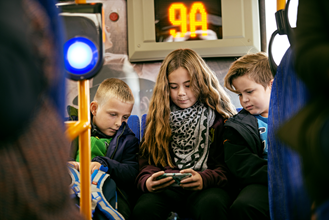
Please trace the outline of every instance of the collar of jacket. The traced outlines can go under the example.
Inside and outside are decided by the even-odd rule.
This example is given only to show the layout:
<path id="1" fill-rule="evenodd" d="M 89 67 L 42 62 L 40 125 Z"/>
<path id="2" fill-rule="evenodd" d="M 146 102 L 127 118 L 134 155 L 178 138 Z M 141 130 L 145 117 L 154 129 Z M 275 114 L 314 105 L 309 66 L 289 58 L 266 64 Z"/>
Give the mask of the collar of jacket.
<path id="1" fill-rule="evenodd" d="M 258 123 L 256 117 L 252 115 L 247 111 L 244 109 L 243 108 L 240 112 L 227 120 L 224 126 L 228 126 L 235 127 L 235 124 L 243 125 L 243 127 L 244 127 L 250 131 L 251 133 L 256 134 L 257 137 L 258 135 Z"/>
<path id="2" fill-rule="evenodd" d="M 231 127 L 237 131 L 247 142 L 249 144 L 250 148 L 252 148 L 256 147 L 256 151 L 259 155 L 262 153 L 262 149 L 260 135 L 258 129 L 258 123 L 256 118 L 243 108 L 238 114 L 228 119 L 224 125 L 226 127 Z"/>
<path id="3" fill-rule="evenodd" d="M 98 129 L 96 125 L 94 125 L 93 120 L 93 116 L 91 113 L 91 136 L 97 136 L 99 138 L 105 138 L 109 139 L 110 138 L 115 138 L 113 137 L 123 134 L 121 133 L 125 134 L 125 135 L 129 133 L 129 129 L 124 129 L 124 127 L 128 125 L 124 121 L 114 136 L 109 136 L 105 134 Z"/>

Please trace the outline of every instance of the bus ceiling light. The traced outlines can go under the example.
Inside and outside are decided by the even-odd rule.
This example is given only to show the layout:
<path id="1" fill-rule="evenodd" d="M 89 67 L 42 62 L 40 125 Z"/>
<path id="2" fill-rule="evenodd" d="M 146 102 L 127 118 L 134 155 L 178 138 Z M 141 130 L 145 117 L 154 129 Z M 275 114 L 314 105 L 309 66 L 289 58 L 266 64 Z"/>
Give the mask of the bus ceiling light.
<path id="1" fill-rule="evenodd" d="M 64 48 L 65 67 L 67 71 L 73 74 L 78 75 L 82 75 L 92 71 L 97 64 L 99 57 L 98 51 L 96 45 L 90 40 L 84 37 L 74 37 L 69 40 L 65 43 Z"/>

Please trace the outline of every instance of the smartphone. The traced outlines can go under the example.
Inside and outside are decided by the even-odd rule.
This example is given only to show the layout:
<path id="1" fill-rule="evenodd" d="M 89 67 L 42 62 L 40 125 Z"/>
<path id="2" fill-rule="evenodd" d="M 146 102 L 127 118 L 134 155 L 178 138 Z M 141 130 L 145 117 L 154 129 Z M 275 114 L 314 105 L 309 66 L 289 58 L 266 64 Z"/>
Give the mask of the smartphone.
<path id="1" fill-rule="evenodd" d="M 192 176 L 192 174 L 190 173 L 165 173 L 160 176 L 156 178 L 158 179 L 156 180 L 162 179 L 168 177 L 172 177 L 175 181 L 174 183 L 169 186 L 179 187 L 180 185 L 180 181 L 184 179 Z"/>

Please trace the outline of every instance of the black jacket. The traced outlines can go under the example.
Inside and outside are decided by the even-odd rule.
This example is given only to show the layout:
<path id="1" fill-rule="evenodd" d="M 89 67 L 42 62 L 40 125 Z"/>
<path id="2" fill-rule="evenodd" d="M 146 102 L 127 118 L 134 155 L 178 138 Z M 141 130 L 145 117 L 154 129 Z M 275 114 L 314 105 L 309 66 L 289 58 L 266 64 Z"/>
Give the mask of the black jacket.
<path id="1" fill-rule="evenodd" d="M 234 185 L 237 185 L 240 189 L 250 184 L 262 184 L 267 185 L 268 178 L 267 177 L 267 160 L 262 158 L 263 148 L 261 143 L 262 143 L 258 129 L 258 124 L 257 119 L 246 110 L 242 109 L 239 113 L 226 121 L 223 138 L 224 142 L 224 149 L 225 161 L 234 178 Z"/>

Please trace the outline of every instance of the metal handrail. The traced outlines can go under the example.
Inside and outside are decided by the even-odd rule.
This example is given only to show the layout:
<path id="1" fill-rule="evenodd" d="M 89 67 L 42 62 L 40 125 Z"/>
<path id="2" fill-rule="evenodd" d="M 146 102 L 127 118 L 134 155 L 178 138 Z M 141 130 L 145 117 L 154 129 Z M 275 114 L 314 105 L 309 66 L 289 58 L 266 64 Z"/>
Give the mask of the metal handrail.
<path id="1" fill-rule="evenodd" d="M 90 147 L 90 137 L 91 129 L 90 122 L 89 91 L 89 80 L 82 80 L 78 82 L 78 91 L 79 89 L 78 102 L 79 108 L 78 113 L 78 117 L 79 121 L 75 122 L 66 122 L 67 129 L 66 133 L 71 141 L 79 135 L 79 141 L 80 163 L 80 187 L 81 191 L 80 202 L 80 211 L 86 219 L 91 219 L 91 190 L 90 185 L 91 181 L 90 170 L 91 152 Z"/>
<path id="2" fill-rule="evenodd" d="M 278 67 L 273 58 L 272 51 L 272 46 L 274 39 L 277 34 L 282 35 L 287 35 L 288 38 L 291 45 L 293 42 L 293 29 L 292 29 L 288 20 L 288 9 L 290 1 L 290 0 L 287 1 L 287 4 L 285 0 L 277 0 L 277 11 L 275 14 L 276 22 L 277 26 L 277 30 L 274 31 L 271 36 L 268 48 L 269 54 L 269 63 L 272 74 L 275 76 Z"/>

